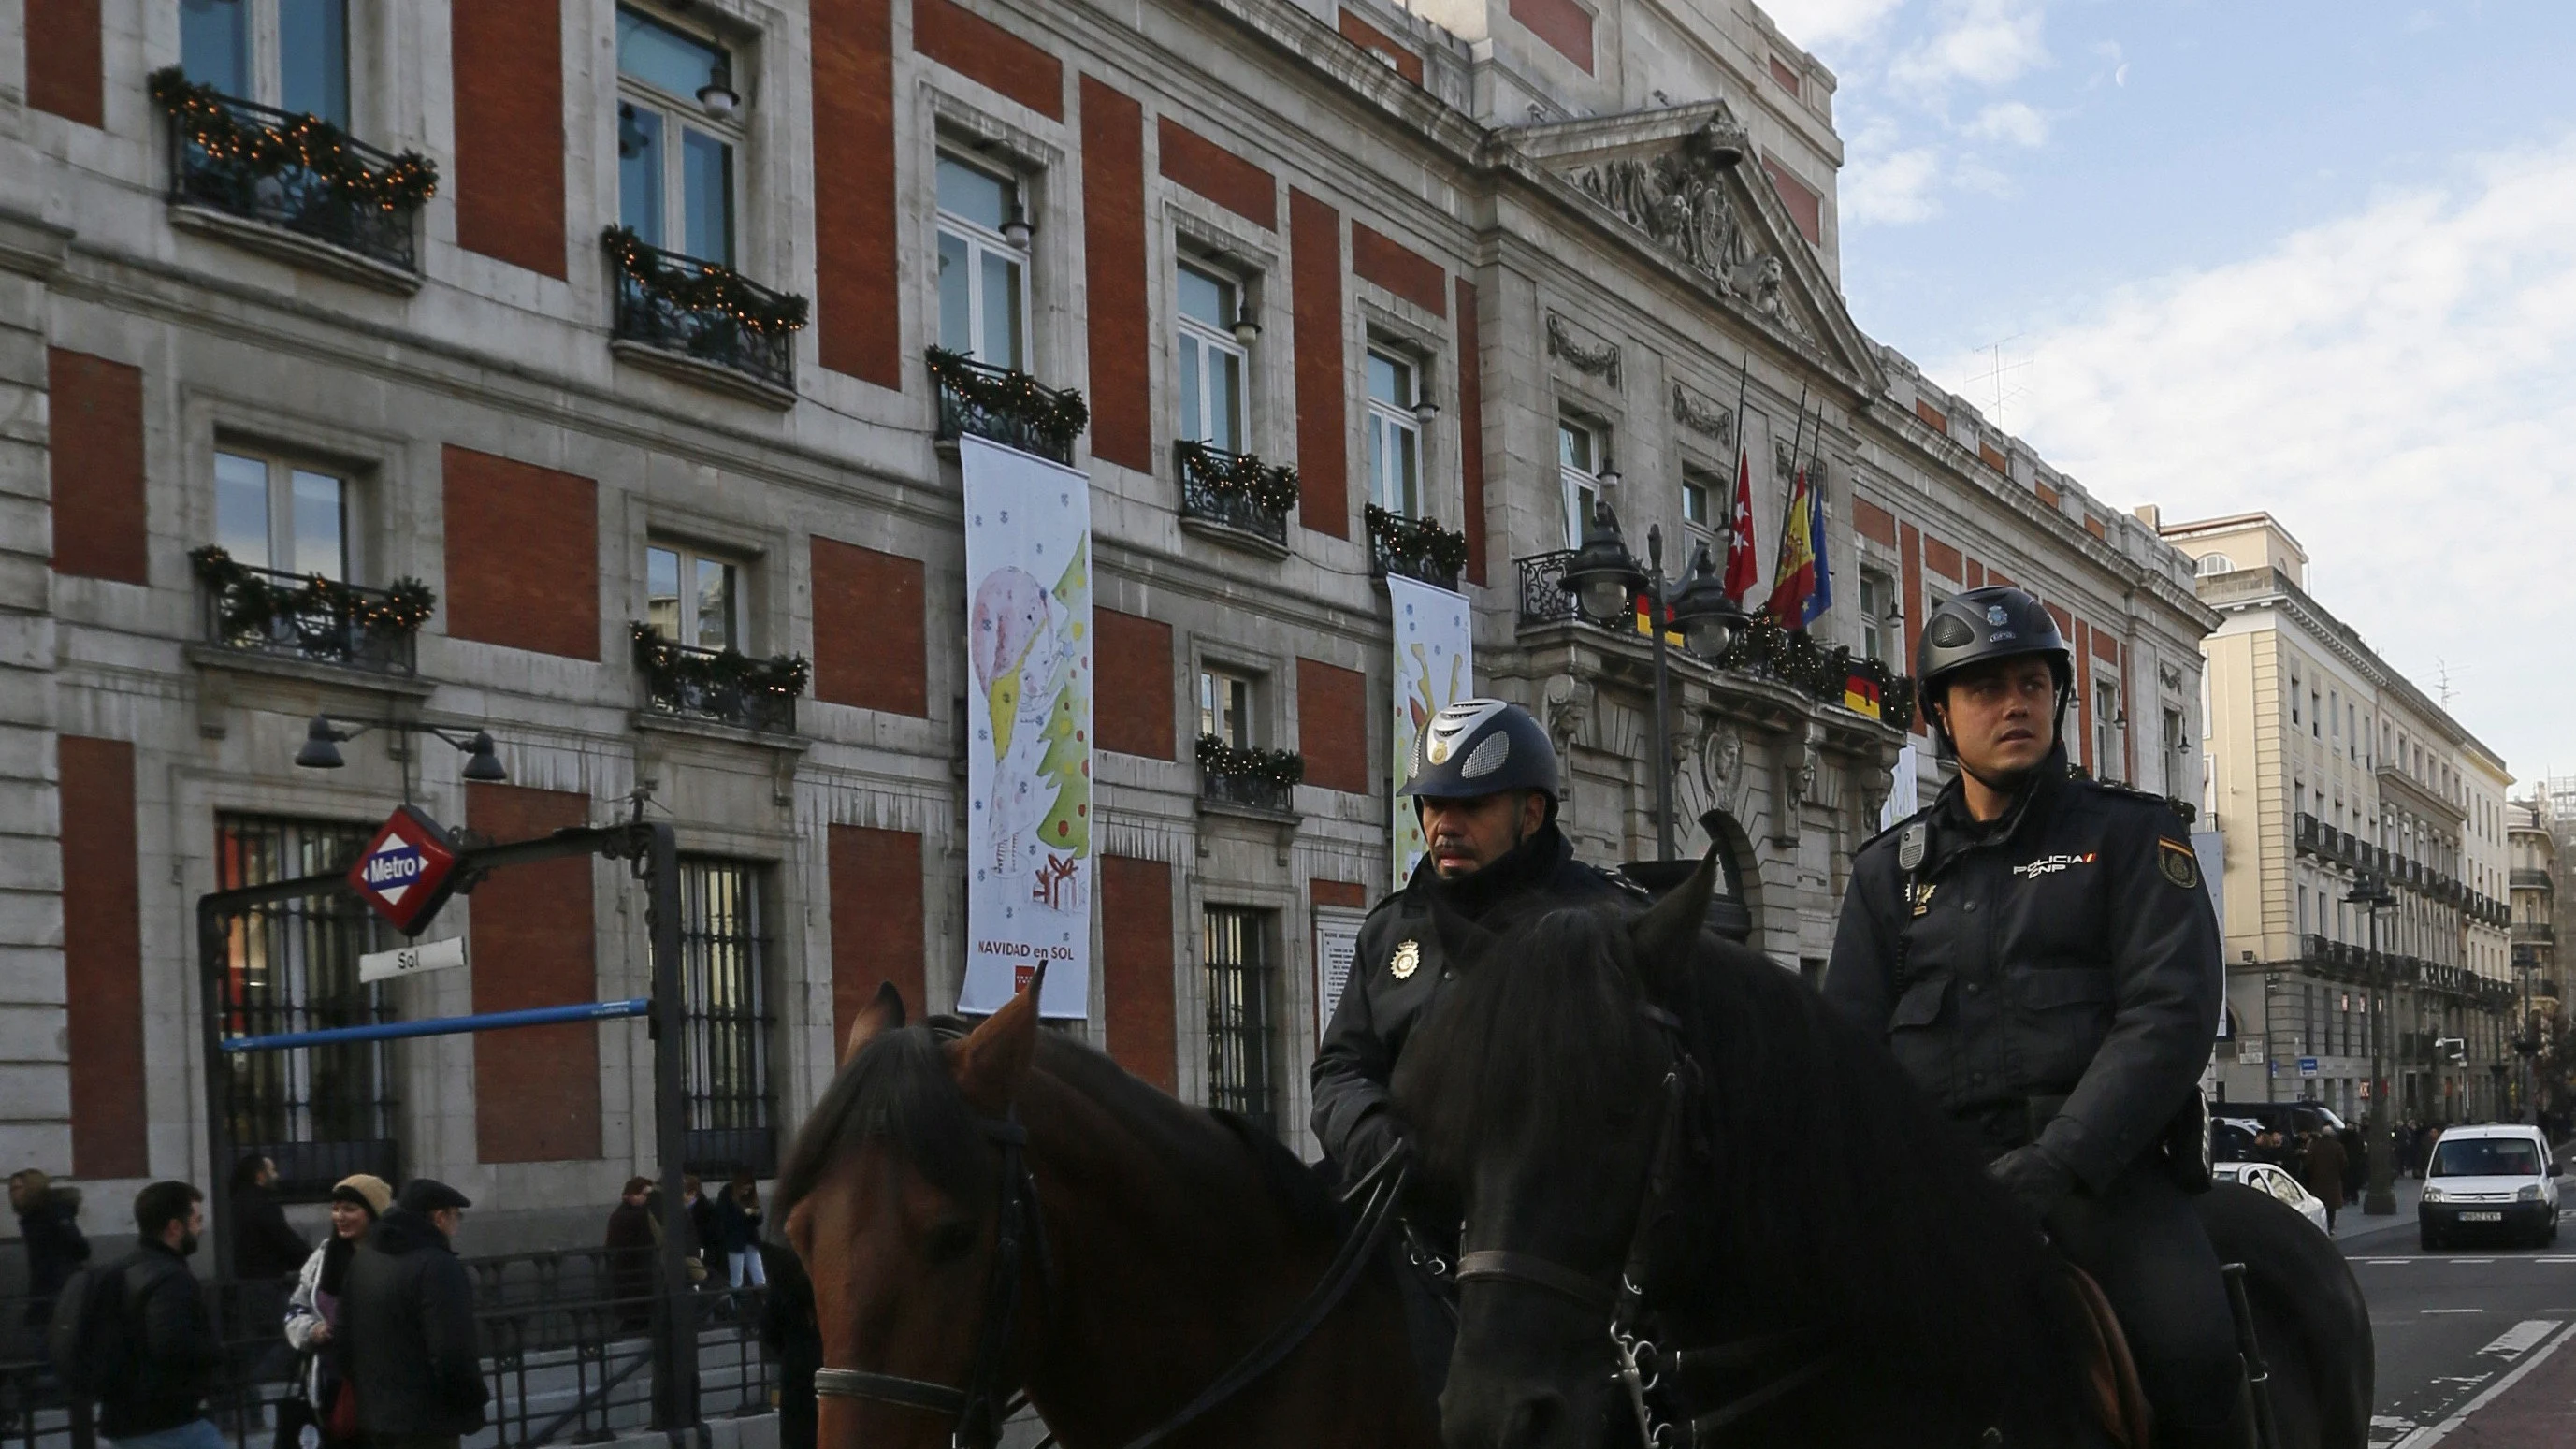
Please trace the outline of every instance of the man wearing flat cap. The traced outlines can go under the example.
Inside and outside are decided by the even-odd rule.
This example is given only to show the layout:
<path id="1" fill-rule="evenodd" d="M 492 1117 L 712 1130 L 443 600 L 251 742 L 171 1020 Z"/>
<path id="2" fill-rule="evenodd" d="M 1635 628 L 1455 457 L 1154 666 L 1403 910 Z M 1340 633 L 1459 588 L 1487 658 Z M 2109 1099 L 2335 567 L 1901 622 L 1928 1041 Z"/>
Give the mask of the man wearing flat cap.
<path id="1" fill-rule="evenodd" d="M 416 1178 L 407 1184 L 358 1249 L 349 1268 L 342 1330 L 351 1382 L 356 1386 L 359 1423 L 373 1449 L 456 1449 L 460 1437 L 483 1430 L 488 1389 L 481 1376 L 470 1280 L 450 1242 L 470 1201 L 453 1187 L 433 1179 Z"/>

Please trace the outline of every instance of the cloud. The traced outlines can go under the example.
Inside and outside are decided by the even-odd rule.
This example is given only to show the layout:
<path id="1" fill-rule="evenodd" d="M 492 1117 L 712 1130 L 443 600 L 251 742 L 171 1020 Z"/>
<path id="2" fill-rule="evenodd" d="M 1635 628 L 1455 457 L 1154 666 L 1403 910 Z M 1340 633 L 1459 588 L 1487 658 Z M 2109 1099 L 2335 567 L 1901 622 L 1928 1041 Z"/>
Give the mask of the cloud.
<path id="1" fill-rule="evenodd" d="M 1757 0 L 1762 10 L 1772 18 L 1782 34 L 1793 43 L 1810 50 L 1860 42 L 1875 38 L 1906 0 Z"/>
<path id="2" fill-rule="evenodd" d="M 1931 147 L 1891 148 L 1892 130 L 1880 126 L 1856 137 L 1839 181 L 1839 214 L 1845 224 L 1907 224 L 1926 220 L 1939 213 L 1936 189 L 1942 179 L 1939 157 Z"/>
<path id="3" fill-rule="evenodd" d="M 2032 106 L 2017 100 L 1988 104 L 1964 129 L 1964 133 L 1975 139 L 2006 142 L 2024 147 L 2036 147 L 2046 144 L 2049 128 L 2048 120 Z"/>
<path id="4" fill-rule="evenodd" d="M 2005 85 L 2048 61 L 2042 32 L 2046 0 L 1946 0 L 1939 9 L 1933 34 L 1895 59 L 1889 70 L 1890 81 L 1902 90 L 1935 95 L 1961 82 L 1990 88 Z"/>
<path id="5" fill-rule="evenodd" d="M 2302 539 L 2310 554 L 2309 590 L 2429 693 L 2445 665 L 2459 685 L 2452 711 L 2527 780 L 2549 768 L 2576 769 L 2576 742 L 2559 725 L 2576 712 L 2565 621 L 2576 616 L 2576 568 L 2557 554 L 2576 538 L 2576 478 L 2564 444 L 2576 435 L 2576 135 L 2554 144 L 2467 160 L 2447 184 L 2384 194 L 2353 214 L 2284 237 L 2259 256 L 2137 284 L 2040 330 L 2015 422 L 2046 456 L 2116 503 L 2160 502 L 2168 519 L 2268 508 Z M 1958 382 L 1977 376 L 1976 359 L 1960 357 L 1934 370 Z"/>

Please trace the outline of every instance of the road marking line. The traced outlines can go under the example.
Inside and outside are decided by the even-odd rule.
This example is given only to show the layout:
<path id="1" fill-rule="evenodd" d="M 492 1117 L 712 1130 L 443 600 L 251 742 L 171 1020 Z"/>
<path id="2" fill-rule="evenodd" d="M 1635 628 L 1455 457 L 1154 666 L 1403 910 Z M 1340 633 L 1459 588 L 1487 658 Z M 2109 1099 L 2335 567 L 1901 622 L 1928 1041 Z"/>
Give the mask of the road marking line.
<path id="1" fill-rule="evenodd" d="M 2541 1256 L 2530 1260 L 2537 1263 L 2550 1264 L 2561 1264 L 2576 1263 L 2576 1256 Z"/>
<path id="2" fill-rule="evenodd" d="M 2470 1307 L 2468 1308 L 2427 1308 L 2419 1311 L 2424 1315 L 2466 1315 L 2483 1314 L 2486 1310 L 2479 1308 Z"/>
<path id="3" fill-rule="evenodd" d="M 2452 1264 L 2469 1265 L 2490 1265 L 2496 1262 L 2496 1258 L 2464 1258 L 2456 1257 L 2443 1260 Z"/>
<path id="4" fill-rule="evenodd" d="M 2560 1326 L 2560 1321 L 2552 1319 L 2524 1320 L 2479 1351 L 2481 1355 L 2495 1355 L 2509 1358 L 2518 1356 L 2536 1346 Z"/>
<path id="5" fill-rule="evenodd" d="M 2552 1339 L 2543 1347 L 2527 1355 L 2493 1384 L 2449 1417 L 2434 1425 L 2419 1429 L 2399 1442 L 2395 1449 L 2429 1449 L 2465 1423 L 2470 1416 L 2498 1398 L 2576 1336 L 2576 1326 L 2572 1326 Z"/>
<path id="6" fill-rule="evenodd" d="M 2376 1266 L 2397 1266 L 2406 1264 L 2417 1260 L 2405 1258 L 2373 1258 L 2360 1260 L 2367 1265 Z"/>

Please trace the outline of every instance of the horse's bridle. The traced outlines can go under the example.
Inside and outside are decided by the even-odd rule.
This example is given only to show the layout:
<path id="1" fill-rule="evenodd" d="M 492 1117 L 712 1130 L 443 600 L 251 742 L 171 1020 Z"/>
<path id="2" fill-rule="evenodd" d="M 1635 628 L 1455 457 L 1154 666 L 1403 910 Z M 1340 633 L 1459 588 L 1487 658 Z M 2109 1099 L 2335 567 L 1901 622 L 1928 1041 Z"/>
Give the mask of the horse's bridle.
<path id="1" fill-rule="evenodd" d="M 1001 1157 L 995 1253 L 986 1285 L 985 1309 L 967 1384 L 963 1389 L 929 1381 L 856 1369 L 825 1367 L 814 1372 L 817 1396 L 870 1400 L 952 1417 L 954 1449 L 994 1449 L 1003 1423 L 1026 1399 L 1008 1392 L 1008 1361 L 1026 1249 L 1033 1242 L 1043 1267 L 1046 1253 L 1034 1179 L 1025 1163 L 1026 1132 L 1015 1118 L 978 1120 L 979 1131 L 999 1146 Z M 1276 1366 L 1316 1328 L 1349 1291 L 1375 1253 L 1409 1177 L 1409 1152 L 1402 1148 L 1385 1156 L 1344 1191 L 1344 1201 L 1367 1201 L 1315 1288 L 1291 1315 L 1190 1402 L 1124 1448 L 1151 1449 Z"/>

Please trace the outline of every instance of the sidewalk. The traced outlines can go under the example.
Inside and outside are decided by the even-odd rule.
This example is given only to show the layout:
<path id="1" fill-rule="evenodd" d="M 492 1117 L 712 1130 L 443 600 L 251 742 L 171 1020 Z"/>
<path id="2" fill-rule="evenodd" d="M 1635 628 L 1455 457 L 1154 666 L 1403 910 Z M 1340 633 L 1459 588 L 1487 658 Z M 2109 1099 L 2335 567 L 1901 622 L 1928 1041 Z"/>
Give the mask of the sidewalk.
<path id="1" fill-rule="evenodd" d="M 2372 1239 L 2384 1234 L 2411 1233 L 2417 1229 L 2417 1209 L 2422 1187 L 2420 1180 L 2401 1176 L 2393 1184 L 2397 1210 L 2392 1216 L 2374 1217 L 2363 1215 L 2358 1199 L 2337 1210 L 2332 1238 L 2339 1244 L 2351 1244 L 2357 1239 Z"/>

